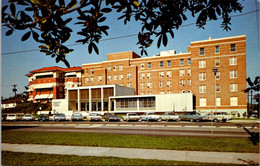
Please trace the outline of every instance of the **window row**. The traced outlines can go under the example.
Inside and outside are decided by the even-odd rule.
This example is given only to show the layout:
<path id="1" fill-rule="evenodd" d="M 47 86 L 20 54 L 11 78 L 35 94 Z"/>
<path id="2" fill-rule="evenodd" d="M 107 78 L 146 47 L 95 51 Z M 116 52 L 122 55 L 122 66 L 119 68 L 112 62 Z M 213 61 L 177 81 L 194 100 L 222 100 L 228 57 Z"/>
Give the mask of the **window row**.
<path id="1" fill-rule="evenodd" d="M 238 106 L 238 97 L 230 97 L 230 106 Z M 200 98 L 199 101 L 199 105 L 202 107 L 206 107 L 207 105 L 207 98 Z M 217 106 L 221 106 L 221 98 L 216 98 L 216 104 Z"/>
<path id="2" fill-rule="evenodd" d="M 166 65 L 164 61 L 160 61 L 159 63 L 159 67 L 161 68 L 166 67 L 171 67 L 172 66 L 172 62 L 173 61 L 170 60 L 166 61 Z M 147 68 L 150 69 L 152 68 L 152 63 L 150 62 L 147 63 Z M 182 66 L 186 63 L 184 63 L 184 59 L 180 59 L 180 66 Z M 141 64 L 140 67 L 140 69 L 145 69 L 145 64 Z M 190 65 L 191 65 L 191 60 L 189 57 L 187 64 Z"/>
<path id="3" fill-rule="evenodd" d="M 238 84 L 230 84 L 230 92 L 237 92 L 238 88 Z M 200 85 L 199 88 L 199 93 L 206 93 L 206 85 Z M 216 88 L 215 86 L 216 90 L 216 92 L 220 92 L 221 88 L 220 89 L 220 84 L 216 84 Z"/>
<path id="4" fill-rule="evenodd" d="M 236 79 L 237 77 L 237 71 L 235 70 L 231 70 L 233 71 L 230 71 L 229 75 L 230 79 Z M 205 81 L 206 79 L 206 73 L 199 73 L 199 80 L 201 81 Z M 220 72 L 216 72 L 216 80 L 219 80 L 220 78 Z"/>
<path id="5" fill-rule="evenodd" d="M 233 57 L 229 58 L 229 65 L 232 66 L 237 65 L 237 57 Z M 199 63 L 199 68 L 206 68 L 206 60 L 200 60 Z M 215 59 L 215 67 L 219 67 L 220 65 L 220 59 Z"/>
<path id="6" fill-rule="evenodd" d="M 108 66 L 108 71 L 111 72 L 112 70 L 115 71 L 120 70 L 118 71 L 123 71 L 123 65 L 117 65 L 119 66 L 115 65 L 112 67 L 113 66 Z"/>
<path id="7" fill-rule="evenodd" d="M 230 52 L 235 52 L 236 50 L 236 44 L 230 44 Z M 205 49 L 206 48 L 202 47 L 200 48 L 199 49 L 199 54 L 201 55 L 205 55 Z M 220 52 L 220 46 L 215 46 L 215 54 L 219 54 Z"/>

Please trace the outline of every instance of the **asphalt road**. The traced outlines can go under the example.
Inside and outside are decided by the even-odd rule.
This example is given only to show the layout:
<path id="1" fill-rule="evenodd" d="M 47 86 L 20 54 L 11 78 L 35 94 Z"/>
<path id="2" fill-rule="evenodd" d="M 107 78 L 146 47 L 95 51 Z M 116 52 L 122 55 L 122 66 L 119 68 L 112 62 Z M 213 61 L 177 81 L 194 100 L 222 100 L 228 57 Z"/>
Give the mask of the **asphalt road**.
<path id="1" fill-rule="evenodd" d="M 243 138 L 250 137 L 249 133 L 242 127 L 246 127 L 250 132 L 259 132 L 259 123 L 215 123 L 211 126 L 211 122 L 201 122 L 197 123 L 185 122 L 127 122 L 81 122 L 55 122 L 49 121 L 51 122 L 2 122 L 2 131 L 27 131 L 50 132 L 74 132 L 97 133 L 122 134 L 139 135 L 152 135 L 175 136 L 203 137 L 232 137 Z"/>

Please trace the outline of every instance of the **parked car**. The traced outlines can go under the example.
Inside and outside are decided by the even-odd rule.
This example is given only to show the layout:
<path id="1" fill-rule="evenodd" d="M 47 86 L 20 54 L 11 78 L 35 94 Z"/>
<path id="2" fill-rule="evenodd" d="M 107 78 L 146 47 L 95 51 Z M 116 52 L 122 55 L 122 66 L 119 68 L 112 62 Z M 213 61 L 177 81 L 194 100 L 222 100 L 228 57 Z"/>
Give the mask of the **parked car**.
<path id="1" fill-rule="evenodd" d="M 232 120 L 232 116 L 230 115 L 226 112 L 211 112 L 213 113 L 208 113 L 209 120 L 213 120 L 214 122 L 218 122 L 222 121 L 220 122 L 225 122 L 229 120 Z"/>
<path id="2" fill-rule="evenodd" d="M 151 121 L 149 120 L 157 121 L 161 121 L 161 119 L 159 115 L 158 115 L 154 112 L 148 112 L 144 113 L 141 117 L 141 120 L 146 121 Z"/>
<path id="3" fill-rule="evenodd" d="M 102 116 L 101 118 L 100 114 L 96 113 L 89 113 L 89 115 L 87 115 L 87 120 L 92 121 L 93 120 L 97 121 L 101 121 L 102 120 Z"/>
<path id="4" fill-rule="evenodd" d="M 73 113 L 71 117 L 71 120 L 74 121 L 82 121 L 83 119 L 83 117 L 81 113 Z"/>
<path id="5" fill-rule="evenodd" d="M 65 120 L 69 120 L 68 121 L 72 120 L 71 117 L 72 119 L 72 115 L 70 114 L 65 114 Z"/>
<path id="6" fill-rule="evenodd" d="M 126 115 L 122 117 L 124 121 L 128 121 L 127 122 L 131 120 L 136 121 L 142 120 L 141 119 L 141 117 L 135 113 L 127 113 Z"/>
<path id="7" fill-rule="evenodd" d="M 3 121 L 5 121 L 7 117 L 7 114 L 2 114 L 1 119 Z"/>
<path id="8" fill-rule="evenodd" d="M 30 121 L 34 120 L 34 119 L 33 115 L 29 114 L 27 114 L 23 116 L 22 119 L 24 121 Z"/>
<path id="9" fill-rule="evenodd" d="M 203 116 L 198 113 L 194 114 L 188 113 L 183 114 L 185 115 L 180 115 L 181 120 L 187 120 L 192 122 L 195 121 L 200 122 L 198 121 L 208 120 L 208 116 Z"/>
<path id="10" fill-rule="evenodd" d="M 65 118 L 65 114 L 63 113 L 56 113 L 54 116 L 54 121 L 65 121 L 66 119 Z"/>
<path id="11" fill-rule="evenodd" d="M 49 121 L 49 116 L 47 115 L 41 114 L 40 116 L 39 114 L 38 121 Z"/>
<path id="12" fill-rule="evenodd" d="M 20 120 L 19 116 L 15 114 L 8 114 L 6 118 L 7 121 L 15 121 Z"/>
<path id="13" fill-rule="evenodd" d="M 180 121 L 180 119 L 179 115 L 175 114 L 177 113 L 171 112 L 165 112 L 164 114 L 160 116 L 161 120 L 169 121 L 170 120 L 176 121 Z"/>
<path id="14" fill-rule="evenodd" d="M 120 117 L 115 115 L 116 114 L 106 114 L 104 117 L 105 121 L 119 121 L 122 119 Z"/>

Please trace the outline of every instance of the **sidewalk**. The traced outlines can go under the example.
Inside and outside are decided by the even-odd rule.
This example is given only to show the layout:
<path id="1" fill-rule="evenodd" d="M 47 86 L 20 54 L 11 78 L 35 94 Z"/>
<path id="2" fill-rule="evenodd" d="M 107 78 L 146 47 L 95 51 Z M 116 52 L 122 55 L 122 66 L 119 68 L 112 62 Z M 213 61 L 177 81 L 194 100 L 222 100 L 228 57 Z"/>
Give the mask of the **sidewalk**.
<path id="1" fill-rule="evenodd" d="M 221 152 L 213 152 L 191 151 L 164 150 L 154 149 L 146 149 L 124 148 L 102 147 L 73 146 L 53 145 L 22 144 L 10 144 L 2 143 L 1 148 L 2 151 L 24 152 L 33 153 L 38 153 L 55 154 L 66 155 L 89 156 L 105 156 L 127 158 L 150 159 L 166 160 L 187 161 L 201 162 L 216 163 L 225 163 L 242 164 L 246 164 L 251 163 L 258 165 L 259 163 L 259 153 L 243 153 Z"/>

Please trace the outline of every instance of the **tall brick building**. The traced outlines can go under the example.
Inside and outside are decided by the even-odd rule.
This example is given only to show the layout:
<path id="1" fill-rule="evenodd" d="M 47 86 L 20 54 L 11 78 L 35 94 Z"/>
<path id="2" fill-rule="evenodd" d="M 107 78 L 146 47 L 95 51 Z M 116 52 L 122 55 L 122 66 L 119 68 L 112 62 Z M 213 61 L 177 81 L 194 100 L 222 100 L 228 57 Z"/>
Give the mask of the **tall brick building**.
<path id="1" fill-rule="evenodd" d="M 191 42 L 187 53 L 182 53 L 176 54 L 175 50 L 160 52 L 159 55 L 148 57 L 141 57 L 132 51 L 126 52 L 107 54 L 107 61 L 86 64 L 82 64 L 82 68 L 66 69 L 58 69 L 54 71 L 61 71 L 66 75 L 67 71 L 83 73 L 76 76 L 73 80 L 73 85 L 77 82 L 77 86 L 86 86 L 109 85 L 117 84 L 122 86 L 134 88 L 136 95 L 149 95 L 162 94 L 185 93 L 193 93 L 194 110 L 215 110 L 215 76 L 212 68 L 217 68 L 216 77 L 216 103 L 219 110 L 227 110 L 232 111 L 245 112 L 247 107 L 247 102 L 246 95 L 243 91 L 246 87 L 246 36 L 239 36 L 222 38 Z M 35 101 L 35 98 L 39 91 L 36 89 L 31 95 L 31 99 Z M 37 69 L 28 73 L 29 78 L 38 73 Z M 66 88 L 67 81 L 63 79 L 63 83 L 59 83 L 60 87 Z M 29 81 L 29 85 L 33 86 L 39 83 L 37 78 L 33 82 Z M 59 94 L 57 98 L 63 98 L 60 94 L 63 88 L 59 88 Z M 43 69 L 38 69 L 41 73 Z M 44 79 L 39 76 L 39 80 Z M 57 89 L 53 87 L 53 92 Z"/>

